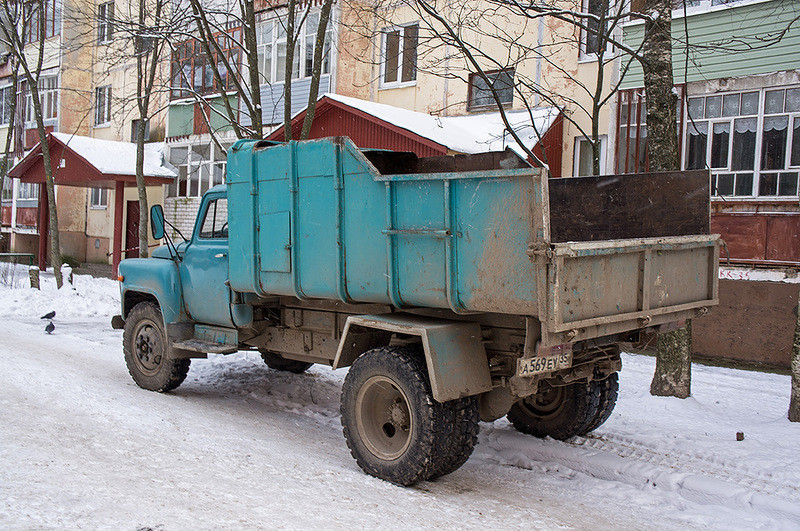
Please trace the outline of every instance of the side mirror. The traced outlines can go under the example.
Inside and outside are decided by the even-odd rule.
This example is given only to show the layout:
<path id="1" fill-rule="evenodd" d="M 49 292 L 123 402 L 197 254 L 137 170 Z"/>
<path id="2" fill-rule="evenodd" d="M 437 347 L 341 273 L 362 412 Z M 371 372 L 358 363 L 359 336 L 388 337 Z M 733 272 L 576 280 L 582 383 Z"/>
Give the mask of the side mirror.
<path id="1" fill-rule="evenodd" d="M 157 204 L 152 206 L 150 211 L 151 231 L 153 238 L 157 240 L 164 238 L 165 234 L 165 225 L 163 207 L 159 204 Z"/>

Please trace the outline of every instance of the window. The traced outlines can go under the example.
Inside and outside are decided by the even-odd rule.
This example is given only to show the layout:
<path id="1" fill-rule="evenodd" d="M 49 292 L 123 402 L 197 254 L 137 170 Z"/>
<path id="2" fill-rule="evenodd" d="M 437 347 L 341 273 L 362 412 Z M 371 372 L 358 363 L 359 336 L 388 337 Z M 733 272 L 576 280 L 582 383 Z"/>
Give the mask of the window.
<path id="1" fill-rule="evenodd" d="M 726 196 L 792 197 L 798 195 L 798 176 L 800 172 L 800 86 L 694 97 L 689 99 L 686 144 L 685 168 L 690 169 L 711 168 L 715 195 Z"/>
<path id="2" fill-rule="evenodd" d="M 38 89 L 42 110 L 43 120 L 49 120 L 57 118 L 58 114 L 58 75 L 40 77 L 38 83 Z M 33 123 L 36 121 L 32 100 L 32 96 L 28 90 L 26 97 L 26 103 L 25 110 L 26 122 Z"/>
<path id="3" fill-rule="evenodd" d="M 2 188 L 2 193 L 0 197 L 3 201 L 7 201 L 12 199 L 13 195 L 13 179 L 9 177 L 2 178 L 3 183 Z"/>
<path id="4" fill-rule="evenodd" d="M 276 19 L 272 19 L 259 24 L 257 34 L 260 84 L 269 84 L 273 82 L 283 82 L 285 77 L 286 57 L 286 32 L 284 22 Z M 308 14 L 304 23 L 298 33 L 299 37 L 295 47 L 292 71 L 292 79 L 298 79 L 311 77 L 313 72 L 313 59 L 315 50 L 316 34 L 319 24 L 319 12 L 313 12 Z M 326 29 L 323 52 L 323 62 L 321 70 L 322 75 L 330 73 L 331 61 L 332 25 L 329 23 Z"/>
<path id="5" fill-rule="evenodd" d="M 599 55 L 602 41 L 604 51 L 608 45 L 607 41 L 608 21 L 604 20 L 602 28 L 601 29 L 600 20 L 593 18 L 586 18 L 586 29 L 582 31 L 581 51 L 583 56 Z M 602 12 L 603 0 L 583 0 L 583 11 L 601 18 Z M 606 12 L 605 16 L 609 15 Z"/>
<path id="6" fill-rule="evenodd" d="M 39 185 L 34 183 L 24 183 L 20 182 L 18 187 L 17 194 L 17 199 L 22 200 L 29 200 L 38 199 L 39 195 Z"/>
<path id="7" fill-rule="evenodd" d="M 496 107 L 496 102 L 492 92 L 492 88 L 496 92 L 500 101 L 504 106 L 509 105 L 513 102 L 514 78 L 514 68 L 490 72 L 485 72 L 486 76 L 491 84 L 491 88 L 484 78 L 478 74 L 470 74 L 469 81 L 469 109 L 474 110 L 478 109 L 483 110 L 487 108 Z"/>
<path id="8" fill-rule="evenodd" d="M 97 86 L 95 94 L 95 125 L 102 125 L 109 124 L 111 120 L 111 85 L 98 87 Z"/>
<path id="9" fill-rule="evenodd" d="M 91 197 L 90 204 L 91 208 L 96 209 L 107 209 L 108 190 L 104 188 L 91 188 Z"/>
<path id="10" fill-rule="evenodd" d="M 646 171 L 647 135 L 645 100 L 642 91 L 624 91 L 620 92 L 619 123 L 617 142 L 617 173 L 634 173 Z"/>
<path id="11" fill-rule="evenodd" d="M 215 54 L 213 60 L 209 61 L 203 45 L 200 41 L 191 39 L 176 45 L 172 54 L 171 71 L 171 99 L 177 99 L 189 97 L 193 92 L 203 94 L 213 94 L 232 89 L 234 84 L 221 57 Z M 233 30 L 229 33 L 221 33 L 214 36 L 232 68 L 238 68 L 239 60 L 239 52 L 236 48 L 236 42 L 240 37 L 240 30 Z M 221 80 L 221 85 L 215 81 L 214 69 L 218 70 Z"/>
<path id="12" fill-rule="evenodd" d="M 131 142 L 137 142 L 138 136 L 138 126 L 140 122 L 139 118 L 131 121 Z M 149 141 L 150 135 L 150 127 L 149 120 L 145 120 L 144 140 L 145 142 Z"/>
<path id="13" fill-rule="evenodd" d="M 111 41 L 113 37 L 114 28 L 113 24 L 114 16 L 114 2 L 107 2 L 99 5 L 97 18 L 98 24 L 98 43 L 103 43 Z"/>
<path id="14" fill-rule="evenodd" d="M 416 81 L 417 65 L 418 24 L 408 25 L 385 29 L 382 33 L 382 46 L 381 85 L 388 88 L 406 83 L 410 83 Z"/>
<path id="15" fill-rule="evenodd" d="M 62 0 L 44 0 L 43 4 L 44 10 L 44 39 L 60 34 L 61 24 L 61 14 Z M 38 0 L 25 3 L 25 8 L 28 16 L 25 37 L 25 43 L 35 43 L 40 41 L 41 6 Z"/>
<path id="16" fill-rule="evenodd" d="M 578 177 L 593 175 L 593 155 L 592 144 L 590 140 L 585 138 L 576 138 L 574 155 L 575 159 L 573 176 Z M 598 137 L 600 145 L 600 175 L 605 174 L 606 156 L 606 143 L 607 137 L 603 135 Z"/>
<path id="17" fill-rule="evenodd" d="M 228 239 L 227 209 L 227 198 L 219 198 L 209 202 L 199 234 L 200 239 Z"/>
<path id="18" fill-rule="evenodd" d="M 7 86 L 0 89 L 0 125 L 4 125 L 9 124 L 11 120 L 12 110 L 14 103 L 14 99 L 13 86 Z"/>
<path id="19" fill-rule="evenodd" d="M 168 190 L 168 197 L 201 197 L 209 188 L 225 182 L 226 158 L 226 151 L 231 145 L 223 144 L 225 150 L 221 150 L 213 143 L 208 143 L 170 147 L 169 161 L 178 169 L 178 175 L 174 183 L 170 184 Z"/>

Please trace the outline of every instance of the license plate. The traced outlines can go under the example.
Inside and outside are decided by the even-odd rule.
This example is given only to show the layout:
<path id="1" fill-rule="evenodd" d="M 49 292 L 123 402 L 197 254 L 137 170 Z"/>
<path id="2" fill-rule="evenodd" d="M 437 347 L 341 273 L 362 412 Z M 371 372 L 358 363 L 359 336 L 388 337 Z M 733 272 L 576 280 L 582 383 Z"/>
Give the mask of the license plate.
<path id="1" fill-rule="evenodd" d="M 572 352 L 567 352 L 548 356 L 544 356 L 529 358 L 519 358 L 517 364 L 517 376 L 531 376 L 537 374 L 554 371 L 562 369 L 570 368 L 572 364 Z"/>

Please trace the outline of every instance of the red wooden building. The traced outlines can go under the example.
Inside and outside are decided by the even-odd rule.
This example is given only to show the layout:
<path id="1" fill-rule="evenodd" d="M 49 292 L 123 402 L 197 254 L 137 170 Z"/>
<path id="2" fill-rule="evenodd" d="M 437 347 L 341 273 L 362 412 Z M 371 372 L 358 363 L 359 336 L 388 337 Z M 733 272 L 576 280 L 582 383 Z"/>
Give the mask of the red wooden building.
<path id="1" fill-rule="evenodd" d="M 113 243 L 112 262 L 115 270 L 122 257 L 125 210 L 125 187 L 136 187 L 135 171 L 136 145 L 131 143 L 109 141 L 60 133 L 50 133 L 47 138 L 52 164 L 55 185 L 62 187 L 77 187 L 113 190 L 114 203 Z M 41 145 L 37 145 L 8 173 L 12 177 L 19 178 L 21 182 L 38 184 L 40 188 L 38 205 L 37 226 L 39 235 L 38 258 L 39 267 L 43 269 L 46 265 L 49 219 L 49 211 L 46 191 L 44 166 Z M 176 172 L 163 158 L 159 145 L 146 145 L 145 156 L 145 184 L 150 185 L 168 184 L 174 180 Z M 129 209 L 127 218 L 132 215 Z"/>

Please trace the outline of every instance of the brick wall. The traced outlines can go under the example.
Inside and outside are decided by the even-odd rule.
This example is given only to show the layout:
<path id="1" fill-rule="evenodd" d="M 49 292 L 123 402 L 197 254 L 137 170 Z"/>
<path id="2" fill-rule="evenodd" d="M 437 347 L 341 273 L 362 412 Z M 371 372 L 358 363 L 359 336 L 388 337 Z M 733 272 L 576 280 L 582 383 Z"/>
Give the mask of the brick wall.
<path id="1" fill-rule="evenodd" d="M 201 202 L 201 198 L 166 198 L 164 205 L 165 216 L 166 220 L 175 225 L 186 238 L 190 238 Z M 173 239 L 177 238 L 180 242 L 179 236 L 173 232 L 168 232 Z M 168 231 L 172 230 L 167 228 Z"/>

